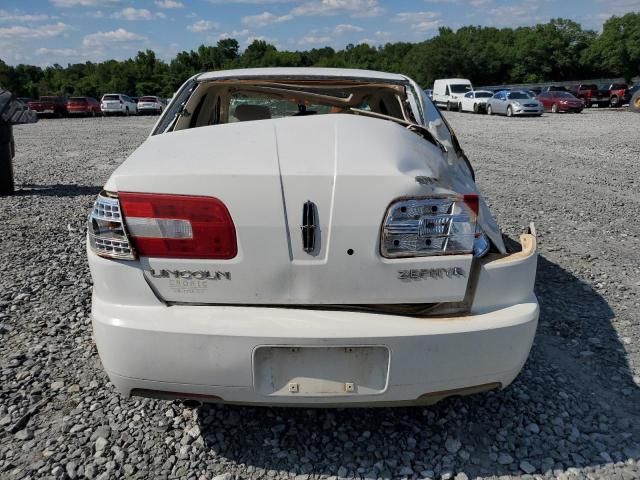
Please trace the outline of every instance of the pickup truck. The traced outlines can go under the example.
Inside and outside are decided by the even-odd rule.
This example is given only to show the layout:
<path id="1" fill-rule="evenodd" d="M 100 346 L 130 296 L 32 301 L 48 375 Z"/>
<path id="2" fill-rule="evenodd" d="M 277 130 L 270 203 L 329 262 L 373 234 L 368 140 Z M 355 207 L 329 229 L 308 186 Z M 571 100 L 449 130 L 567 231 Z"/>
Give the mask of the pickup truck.
<path id="1" fill-rule="evenodd" d="M 598 88 L 598 85 L 594 84 L 580 84 L 572 87 L 569 91 L 576 97 L 583 100 L 586 108 L 591 108 L 594 104 L 603 107 L 609 106 L 610 100 L 608 90 L 602 90 Z"/>
<path id="2" fill-rule="evenodd" d="M 620 107 L 624 104 L 629 102 L 630 98 L 629 89 L 627 83 L 613 83 L 609 85 L 604 85 L 602 90 L 608 95 L 609 101 L 609 105 L 615 108 Z"/>
<path id="3" fill-rule="evenodd" d="M 28 102 L 28 107 L 39 115 L 51 115 L 59 117 L 67 116 L 68 112 L 67 107 L 67 98 L 60 96 L 44 96 L 39 99 Z"/>

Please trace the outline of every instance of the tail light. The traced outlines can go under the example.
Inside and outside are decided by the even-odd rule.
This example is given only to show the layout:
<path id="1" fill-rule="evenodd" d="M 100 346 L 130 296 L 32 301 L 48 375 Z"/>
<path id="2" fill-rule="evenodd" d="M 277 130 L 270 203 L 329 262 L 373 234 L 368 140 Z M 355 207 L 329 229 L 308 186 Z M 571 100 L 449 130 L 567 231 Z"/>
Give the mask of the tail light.
<path id="1" fill-rule="evenodd" d="M 447 196 L 401 199 L 391 204 L 387 210 L 382 228 L 380 246 L 382 256 L 388 258 L 412 257 L 455 254 L 467 254 L 474 253 L 479 257 L 488 251 L 489 244 L 484 234 L 477 228 L 476 221 L 479 209 L 479 200 L 476 194 L 459 196 Z"/>
<path id="2" fill-rule="evenodd" d="M 89 244 L 92 250 L 97 254 L 104 257 L 130 260 L 136 258 L 126 233 L 118 199 L 115 195 L 103 191 L 98 195 L 88 219 L 88 234 Z"/>
<path id="3" fill-rule="evenodd" d="M 225 205 L 219 200 L 212 197 L 120 192 L 118 196 L 104 197 L 104 192 L 98 198 L 96 205 L 101 204 L 107 198 L 113 212 L 114 202 L 118 210 L 119 225 L 114 225 L 113 230 L 105 231 L 104 238 L 111 242 L 124 239 L 128 248 L 129 257 L 120 256 L 127 252 L 113 251 L 114 245 L 107 244 L 105 249 L 101 242 L 102 236 L 95 233 L 94 221 L 99 222 L 103 217 L 95 218 L 96 206 L 90 217 L 90 227 L 89 232 L 90 244 L 99 255 L 115 258 L 135 258 L 135 253 L 142 256 L 170 258 L 227 259 L 235 257 L 237 253 L 237 245 L 234 224 Z M 125 248 L 121 244 L 117 248 Z"/>

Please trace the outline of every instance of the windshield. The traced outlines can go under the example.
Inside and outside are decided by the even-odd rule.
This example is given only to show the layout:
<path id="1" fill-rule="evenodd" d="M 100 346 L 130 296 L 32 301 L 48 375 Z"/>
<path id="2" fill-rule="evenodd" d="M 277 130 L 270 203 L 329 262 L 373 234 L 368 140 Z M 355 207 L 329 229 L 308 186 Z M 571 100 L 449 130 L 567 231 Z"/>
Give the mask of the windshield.
<path id="1" fill-rule="evenodd" d="M 103 101 L 116 101 L 120 100 L 119 95 L 104 95 L 103 97 Z"/>
<path id="2" fill-rule="evenodd" d="M 142 97 L 138 99 L 138 102 L 157 102 L 157 101 L 156 97 L 152 97 L 148 96 L 146 97 Z"/>
<path id="3" fill-rule="evenodd" d="M 568 98 L 570 99 L 575 98 L 574 95 L 571 94 L 567 92 L 556 92 L 555 96 L 558 98 Z"/>
<path id="4" fill-rule="evenodd" d="M 598 90 L 598 86 L 595 84 L 589 84 L 587 85 L 582 85 L 581 89 L 584 90 L 589 90 L 591 91 Z"/>
<path id="5" fill-rule="evenodd" d="M 78 103 L 85 103 L 87 102 L 87 98 L 85 97 L 72 97 L 68 100 L 71 102 Z"/>
<path id="6" fill-rule="evenodd" d="M 470 84 L 453 84 L 451 85 L 450 86 L 450 91 L 453 93 L 465 93 L 472 90 Z"/>
<path id="7" fill-rule="evenodd" d="M 492 93 L 488 92 L 476 92 L 475 95 L 476 98 L 490 98 L 494 95 Z"/>
<path id="8" fill-rule="evenodd" d="M 510 92 L 508 96 L 509 99 L 529 99 L 530 97 L 527 93 L 523 92 Z"/>

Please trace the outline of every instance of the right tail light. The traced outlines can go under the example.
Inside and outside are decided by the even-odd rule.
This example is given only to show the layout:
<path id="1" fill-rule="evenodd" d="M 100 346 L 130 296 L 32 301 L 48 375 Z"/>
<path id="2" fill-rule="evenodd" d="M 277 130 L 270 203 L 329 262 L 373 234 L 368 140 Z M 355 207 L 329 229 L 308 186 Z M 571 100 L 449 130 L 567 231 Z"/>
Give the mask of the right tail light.
<path id="1" fill-rule="evenodd" d="M 477 256 L 482 256 L 489 248 L 488 241 L 476 224 L 479 206 L 479 200 L 476 194 L 465 195 L 399 199 L 390 205 L 386 213 L 382 227 L 380 247 L 382 256 L 388 258 L 414 257 L 473 253 Z"/>

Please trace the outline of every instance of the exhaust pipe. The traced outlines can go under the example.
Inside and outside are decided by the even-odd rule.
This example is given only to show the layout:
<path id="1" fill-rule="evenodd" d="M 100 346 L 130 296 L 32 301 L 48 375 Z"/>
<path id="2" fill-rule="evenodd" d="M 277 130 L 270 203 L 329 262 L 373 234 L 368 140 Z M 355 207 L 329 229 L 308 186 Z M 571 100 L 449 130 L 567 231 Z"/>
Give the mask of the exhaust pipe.
<path id="1" fill-rule="evenodd" d="M 187 398 L 189 399 L 185 399 L 181 400 L 182 405 L 185 407 L 192 409 L 202 407 L 203 404 L 204 403 L 198 400 L 194 399 Z"/>

